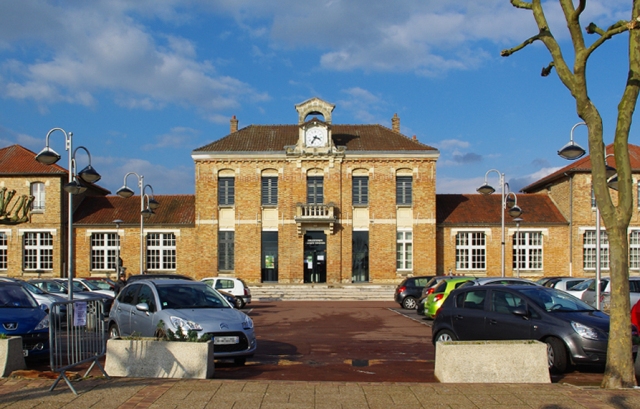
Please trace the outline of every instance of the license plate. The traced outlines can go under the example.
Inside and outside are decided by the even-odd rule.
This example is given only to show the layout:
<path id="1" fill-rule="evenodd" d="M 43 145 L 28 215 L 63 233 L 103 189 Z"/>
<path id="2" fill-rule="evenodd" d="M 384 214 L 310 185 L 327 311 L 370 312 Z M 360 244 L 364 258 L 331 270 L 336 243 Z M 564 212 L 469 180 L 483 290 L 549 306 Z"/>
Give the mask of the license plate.
<path id="1" fill-rule="evenodd" d="M 29 351 L 25 349 L 23 349 L 23 356 L 26 357 L 29 355 Z"/>
<path id="2" fill-rule="evenodd" d="M 235 344 L 239 343 L 239 337 L 237 336 L 224 336 L 220 337 L 214 337 L 214 345 L 224 345 Z"/>

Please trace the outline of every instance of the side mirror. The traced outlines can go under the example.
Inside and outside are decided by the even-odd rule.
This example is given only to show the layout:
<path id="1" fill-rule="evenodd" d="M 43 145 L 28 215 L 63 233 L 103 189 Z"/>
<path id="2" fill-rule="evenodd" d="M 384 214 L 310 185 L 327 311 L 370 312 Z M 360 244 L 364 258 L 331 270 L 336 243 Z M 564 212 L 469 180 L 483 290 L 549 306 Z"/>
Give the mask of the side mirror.
<path id="1" fill-rule="evenodd" d="M 524 307 L 522 306 L 521 306 L 514 308 L 512 311 L 513 314 L 521 317 L 525 319 L 527 319 L 529 318 L 529 314 L 528 310 Z"/>
<path id="2" fill-rule="evenodd" d="M 136 309 L 140 311 L 147 312 L 149 312 L 149 305 L 146 303 L 140 303 L 136 305 Z"/>

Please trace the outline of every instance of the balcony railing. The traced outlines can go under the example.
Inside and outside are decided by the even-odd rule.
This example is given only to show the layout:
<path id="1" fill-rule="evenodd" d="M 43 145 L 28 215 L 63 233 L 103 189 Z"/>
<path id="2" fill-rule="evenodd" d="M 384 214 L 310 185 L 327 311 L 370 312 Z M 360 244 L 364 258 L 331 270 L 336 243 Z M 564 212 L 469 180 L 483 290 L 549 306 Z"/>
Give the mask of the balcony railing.
<path id="1" fill-rule="evenodd" d="M 308 223 L 325 223 L 329 225 L 329 229 L 333 234 L 333 224 L 337 221 L 334 212 L 335 207 L 334 203 L 322 204 L 310 204 L 296 203 L 296 214 L 294 218 L 298 226 L 298 232 L 301 233 L 303 224 Z"/>

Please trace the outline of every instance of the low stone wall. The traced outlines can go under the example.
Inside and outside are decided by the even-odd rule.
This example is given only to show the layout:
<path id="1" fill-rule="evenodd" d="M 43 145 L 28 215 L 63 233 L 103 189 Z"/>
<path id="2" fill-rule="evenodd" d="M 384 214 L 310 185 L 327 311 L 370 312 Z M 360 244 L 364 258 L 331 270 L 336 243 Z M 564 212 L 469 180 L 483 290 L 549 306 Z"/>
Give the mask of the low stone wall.
<path id="1" fill-rule="evenodd" d="M 24 358 L 21 337 L 10 337 L 6 339 L 0 339 L 0 373 L 1 377 L 8 377 L 13 371 L 26 369 L 26 364 Z"/>
<path id="2" fill-rule="evenodd" d="M 458 341 L 438 342 L 436 347 L 434 376 L 442 383 L 550 383 L 546 344 L 533 340 L 515 341 Z"/>
<path id="3" fill-rule="evenodd" d="M 213 341 L 203 342 L 180 342 L 160 341 L 153 339 L 109 339 L 107 343 L 107 349 L 105 365 L 105 371 L 110 376 L 121 377 L 176 378 L 186 378 L 209 379 L 214 377 L 214 346 Z"/>

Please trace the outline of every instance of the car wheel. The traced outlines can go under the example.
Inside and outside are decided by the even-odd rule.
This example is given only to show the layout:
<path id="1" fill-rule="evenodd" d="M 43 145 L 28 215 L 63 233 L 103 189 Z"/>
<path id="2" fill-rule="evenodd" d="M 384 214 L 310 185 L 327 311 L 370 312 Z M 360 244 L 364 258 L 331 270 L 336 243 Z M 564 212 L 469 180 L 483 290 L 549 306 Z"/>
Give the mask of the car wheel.
<path id="1" fill-rule="evenodd" d="M 547 347 L 548 365 L 551 372 L 558 373 L 564 373 L 567 368 L 567 355 L 566 350 L 564 344 L 560 339 L 551 337 L 545 340 Z"/>
<path id="2" fill-rule="evenodd" d="M 408 296 L 404 298 L 402 302 L 402 307 L 405 309 L 416 309 L 417 307 L 417 303 L 415 298 L 411 296 Z"/>
<path id="3" fill-rule="evenodd" d="M 234 358 L 234 361 L 235 365 L 241 366 L 245 365 L 246 361 L 246 357 L 237 357 L 239 358 Z"/>
<path id="4" fill-rule="evenodd" d="M 238 309 L 242 309 L 245 305 L 245 303 L 243 299 L 239 297 L 237 298 L 236 299 L 236 308 Z"/>
<path id="5" fill-rule="evenodd" d="M 447 330 L 442 330 L 437 334 L 436 339 L 436 343 L 441 341 L 444 342 L 449 341 L 453 341 L 457 340 L 457 338 L 451 331 Z"/>
<path id="6" fill-rule="evenodd" d="M 119 338 L 120 336 L 119 328 L 118 328 L 117 324 L 114 323 L 109 326 L 109 337 L 110 339 Z"/>

